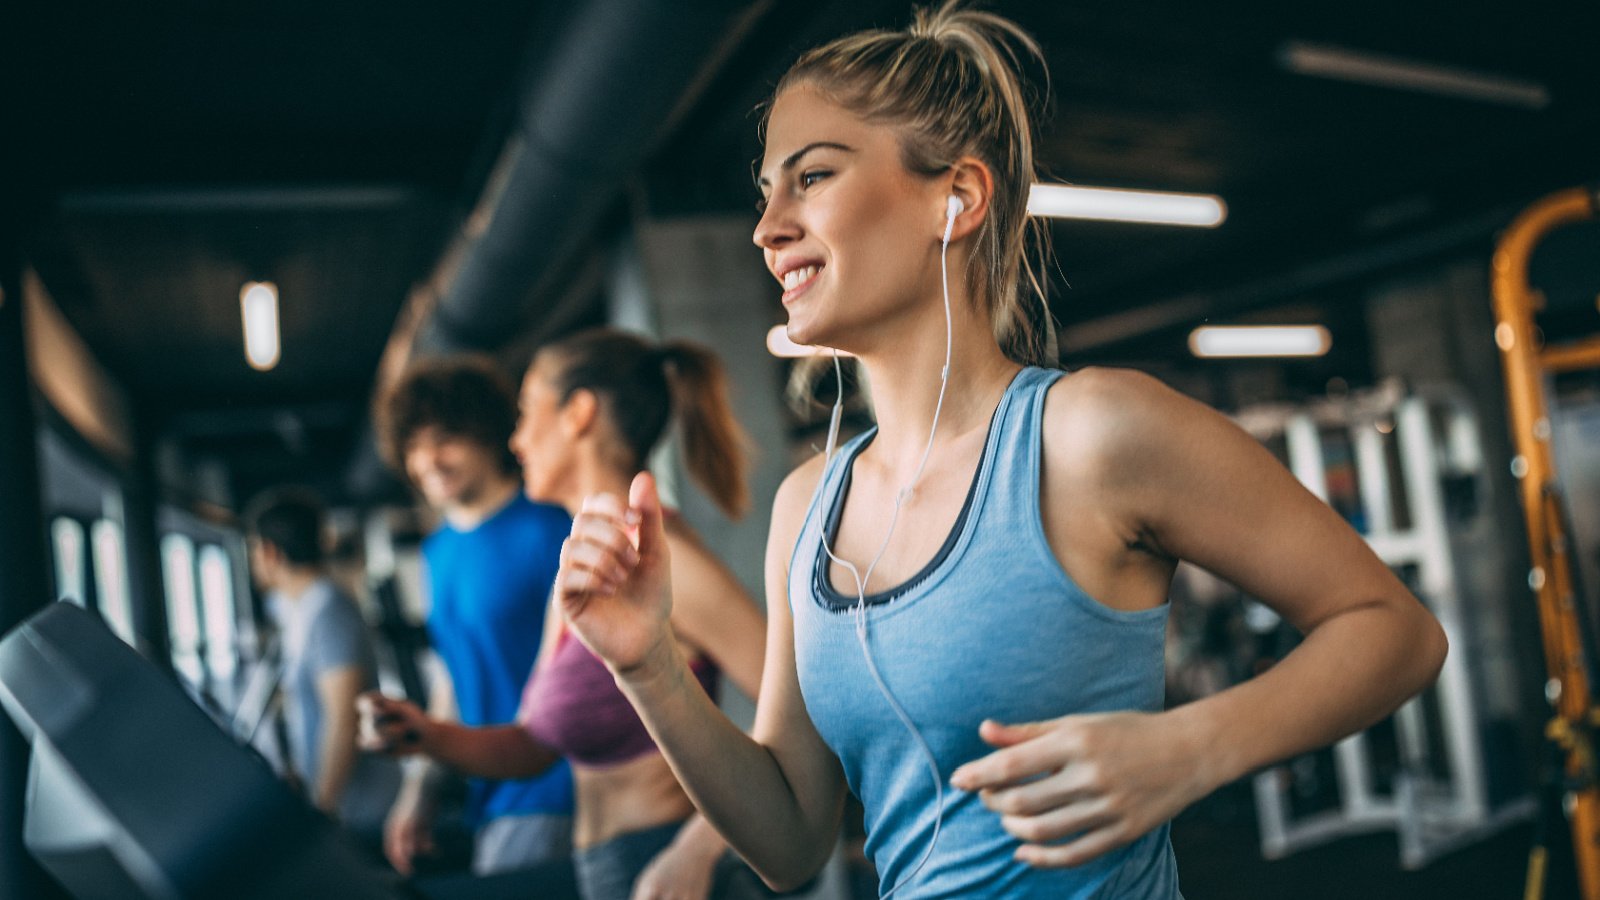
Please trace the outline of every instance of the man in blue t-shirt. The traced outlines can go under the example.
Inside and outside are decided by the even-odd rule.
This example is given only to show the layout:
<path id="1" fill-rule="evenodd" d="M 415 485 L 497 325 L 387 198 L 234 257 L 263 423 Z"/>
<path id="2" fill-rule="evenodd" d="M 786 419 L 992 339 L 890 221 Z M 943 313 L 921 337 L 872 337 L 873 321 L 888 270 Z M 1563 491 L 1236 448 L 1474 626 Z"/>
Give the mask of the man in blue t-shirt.
<path id="1" fill-rule="evenodd" d="M 423 544 L 431 606 L 426 627 L 450 680 L 430 688 L 429 713 L 479 727 L 513 722 L 539 647 L 550 591 L 571 521 L 562 509 L 531 503 L 521 494 L 519 472 L 507 446 L 516 418 L 513 390 L 489 362 L 475 358 L 424 363 L 410 372 L 387 396 L 380 410 L 380 436 L 387 459 L 404 473 L 444 522 Z M 470 780 L 466 812 L 468 825 L 475 828 L 473 871 L 486 874 L 570 858 L 573 793 L 570 772 L 564 762 L 537 778 L 514 781 Z M 438 770 L 418 757 L 385 824 L 385 851 L 399 872 L 411 874 L 413 857 L 433 851 L 432 825 Z"/>

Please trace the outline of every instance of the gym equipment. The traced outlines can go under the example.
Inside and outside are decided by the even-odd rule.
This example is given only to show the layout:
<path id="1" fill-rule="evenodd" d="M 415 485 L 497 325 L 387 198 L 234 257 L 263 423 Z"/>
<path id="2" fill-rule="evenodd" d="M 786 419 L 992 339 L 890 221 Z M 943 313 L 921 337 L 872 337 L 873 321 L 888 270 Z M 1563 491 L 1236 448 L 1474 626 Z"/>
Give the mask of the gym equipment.
<path id="1" fill-rule="evenodd" d="M 259 898 L 337 896 L 351 900 L 394 900 L 420 896 L 393 875 L 367 863 L 334 826 L 277 780 L 263 760 L 236 744 L 169 678 L 111 632 L 98 616 L 72 604 L 58 601 L 25 621 L 0 641 L 0 701 L 32 745 L 23 839 L 32 855 L 76 897 L 166 900 L 216 897 Z"/>
<path id="2" fill-rule="evenodd" d="M 1295 777 L 1316 760 L 1308 755 L 1257 774 L 1254 785 L 1263 856 L 1273 859 L 1350 834 L 1392 829 L 1398 833 L 1401 865 L 1411 870 L 1533 813 L 1535 801 L 1524 794 L 1493 802 L 1485 758 L 1485 700 L 1474 681 L 1474 663 L 1495 649 L 1482 645 L 1470 627 L 1473 580 L 1464 576 L 1464 565 L 1492 554 L 1498 537 L 1482 500 L 1488 492 L 1476 415 L 1464 395 L 1450 387 L 1409 393 L 1392 381 L 1377 389 L 1303 407 L 1260 407 L 1240 412 L 1239 423 L 1265 442 L 1278 444 L 1295 476 L 1313 493 L 1340 512 L 1439 619 L 1452 648 L 1436 683 L 1382 724 L 1337 743 L 1331 773 L 1338 800 L 1332 808 L 1297 814 L 1290 796 Z"/>
<path id="3" fill-rule="evenodd" d="M 1549 678 L 1545 692 L 1555 711 L 1546 730 L 1548 765 L 1544 812 L 1530 859 L 1526 893 L 1528 900 L 1542 897 L 1551 821 L 1559 821 L 1562 812 L 1549 806 L 1562 805 L 1569 819 L 1583 900 L 1600 900 L 1600 777 L 1596 757 L 1600 712 L 1594 701 L 1597 662 L 1593 620 L 1584 609 L 1586 599 L 1576 582 L 1576 560 L 1551 444 L 1550 376 L 1600 368 L 1600 334 L 1547 347 L 1533 317 L 1544 303 L 1528 281 L 1528 265 L 1534 249 L 1547 234 L 1564 225 L 1600 218 L 1600 190 L 1573 188 L 1544 197 L 1522 212 L 1501 235 L 1492 262 L 1492 294 L 1496 319 L 1495 342 L 1500 349 L 1515 448 L 1512 470 L 1518 481 L 1532 561 L 1527 584 L 1536 597 Z"/>

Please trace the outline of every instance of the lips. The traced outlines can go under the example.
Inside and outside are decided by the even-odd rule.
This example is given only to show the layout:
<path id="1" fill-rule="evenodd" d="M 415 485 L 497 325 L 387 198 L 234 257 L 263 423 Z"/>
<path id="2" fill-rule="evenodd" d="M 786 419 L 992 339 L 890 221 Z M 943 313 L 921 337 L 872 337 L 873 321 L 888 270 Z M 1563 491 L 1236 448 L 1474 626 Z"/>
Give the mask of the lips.
<path id="1" fill-rule="evenodd" d="M 783 271 L 779 278 L 784 289 L 782 299 L 786 303 L 801 295 L 812 285 L 823 268 L 822 264 L 808 262 L 793 267 Z"/>

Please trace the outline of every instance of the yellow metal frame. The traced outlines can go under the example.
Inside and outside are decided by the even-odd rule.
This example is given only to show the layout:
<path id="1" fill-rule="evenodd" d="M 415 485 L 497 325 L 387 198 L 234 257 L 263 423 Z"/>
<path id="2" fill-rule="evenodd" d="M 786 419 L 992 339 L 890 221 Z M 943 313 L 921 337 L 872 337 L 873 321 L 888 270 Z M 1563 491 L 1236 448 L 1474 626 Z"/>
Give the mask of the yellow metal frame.
<path id="1" fill-rule="evenodd" d="M 1572 793 L 1570 820 L 1583 900 L 1600 900 L 1600 785 L 1594 781 L 1594 751 L 1588 736 L 1593 734 L 1593 698 L 1584 667 L 1579 625 L 1572 602 L 1574 561 L 1568 559 L 1553 457 L 1546 385 L 1547 374 L 1600 368 L 1600 336 L 1552 347 L 1543 346 L 1533 318 L 1544 302 L 1527 281 L 1529 260 L 1535 247 L 1548 233 L 1564 225 L 1600 218 L 1600 192 L 1571 188 L 1542 198 L 1519 215 L 1503 233 L 1492 260 L 1492 294 L 1513 435 L 1518 459 L 1513 465 L 1527 525 L 1532 562 L 1529 584 L 1536 594 L 1544 648 L 1556 711 L 1550 728 L 1561 735 L 1569 775 L 1583 780 Z"/>

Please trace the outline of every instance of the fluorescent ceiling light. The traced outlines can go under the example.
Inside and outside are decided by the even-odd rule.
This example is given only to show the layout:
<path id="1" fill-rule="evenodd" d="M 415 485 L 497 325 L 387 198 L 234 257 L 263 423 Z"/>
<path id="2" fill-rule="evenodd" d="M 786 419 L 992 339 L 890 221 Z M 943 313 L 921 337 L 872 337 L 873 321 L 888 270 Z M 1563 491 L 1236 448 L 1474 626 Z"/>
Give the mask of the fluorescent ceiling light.
<path id="1" fill-rule="evenodd" d="M 1031 187 L 1027 210 L 1030 215 L 1058 218 L 1080 219 L 1207 227 L 1218 226 L 1226 218 L 1226 206 L 1219 197 L 1212 195 L 1083 187 L 1053 184 L 1035 184 Z"/>
<path id="2" fill-rule="evenodd" d="M 1545 85 L 1529 80 L 1416 61 L 1328 45 L 1291 41 L 1279 48 L 1279 61 L 1286 69 L 1299 74 L 1531 109 L 1543 109 L 1551 101 Z"/>
<path id="3" fill-rule="evenodd" d="M 786 326 L 778 325 L 769 330 L 766 341 L 768 350 L 772 355 L 783 358 L 798 358 L 831 355 L 835 352 L 829 348 L 798 344 L 788 338 Z M 851 354 L 838 350 L 838 355 L 842 358 L 849 358 Z"/>
<path id="4" fill-rule="evenodd" d="M 1329 331 L 1321 325 L 1297 325 L 1293 326 L 1202 326 L 1191 332 L 1188 345 L 1195 356 L 1205 358 L 1269 357 L 1314 357 L 1326 354 L 1331 347 L 1331 337 Z"/>
<path id="5" fill-rule="evenodd" d="M 244 333 L 245 355 L 250 366 L 259 371 L 271 370 L 278 362 L 280 357 L 280 343 L 277 287 L 271 282 L 248 282 L 241 288 L 240 299 Z"/>

